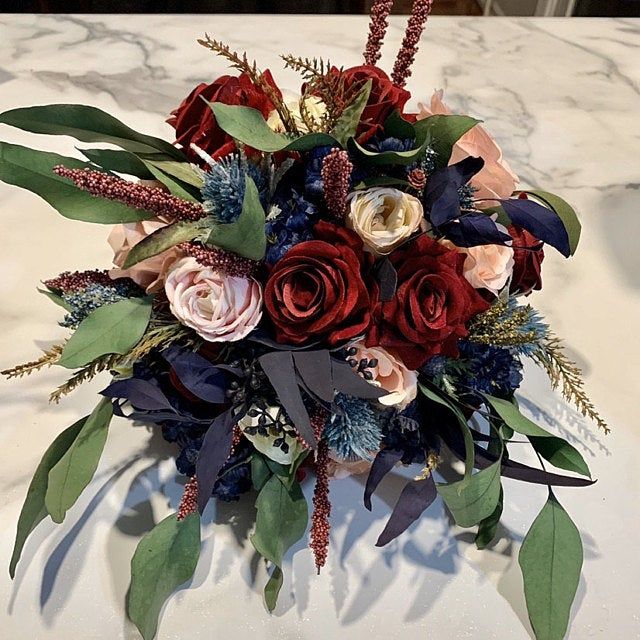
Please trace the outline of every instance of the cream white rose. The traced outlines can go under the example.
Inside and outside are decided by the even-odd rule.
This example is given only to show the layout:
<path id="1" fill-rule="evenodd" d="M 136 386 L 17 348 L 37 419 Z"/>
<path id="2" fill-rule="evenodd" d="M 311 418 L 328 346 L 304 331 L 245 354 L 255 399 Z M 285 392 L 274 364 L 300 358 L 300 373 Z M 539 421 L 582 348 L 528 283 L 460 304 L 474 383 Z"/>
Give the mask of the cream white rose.
<path id="1" fill-rule="evenodd" d="M 255 279 L 229 276 L 209 267 L 203 267 L 192 257 L 185 257 L 175 263 L 165 279 L 165 291 L 173 314 L 181 323 L 194 329 L 201 337 L 210 342 L 238 341 L 246 337 L 258 324 L 262 315 L 262 290 L 260 285 Z"/>
<path id="2" fill-rule="evenodd" d="M 300 443 L 295 435 L 289 435 L 295 430 L 286 420 L 283 424 L 282 420 L 285 415 L 281 407 L 270 405 L 262 409 L 253 404 L 246 415 L 239 421 L 238 425 L 247 439 L 251 441 L 255 448 L 269 458 L 280 464 L 287 465 L 292 463 L 297 458 L 304 448 Z M 285 447 L 275 445 L 275 441 L 280 438 L 284 438 Z M 266 418 L 264 427 L 259 429 L 260 417 Z M 274 428 L 278 424 L 282 426 L 285 430 Z"/>
<path id="3" fill-rule="evenodd" d="M 363 359 L 374 361 L 376 365 L 366 369 L 372 376 L 370 382 L 388 392 L 388 394 L 379 398 L 378 402 L 387 406 L 395 406 L 401 410 L 417 397 L 417 388 L 418 379 L 417 372 L 410 370 L 397 358 L 382 347 L 365 347 L 363 343 L 356 343 L 352 345 L 358 351 L 353 357 L 359 361 Z"/>
<path id="4" fill-rule="evenodd" d="M 364 243 L 366 249 L 378 256 L 387 255 L 420 227 L 423 220 L 423 209 L 419 199 L 393 188 L 371 188 L 366 190 L 353 192 L 349 197 L 350 205 L 346 220 L 346 225 L 360 236 Z"/>
<path id="5" fill-rule="evenodd" d="M 327 111 L 325 103 L 318 96 L 306 96 L 303 101 L 305 110 L 312 122 L 319 125 Z M 309 133 L 309 128 L 302 117 L 300 105 L 300 98 L 290 94 L 285 96 L 285 104 L 291 114 L 296 125 L 300 133 L 304 134 Z M 267 123 L 271 129 L 282 134 L 287 131 L 277 111 L 273 110 L 268 116 Z"/>

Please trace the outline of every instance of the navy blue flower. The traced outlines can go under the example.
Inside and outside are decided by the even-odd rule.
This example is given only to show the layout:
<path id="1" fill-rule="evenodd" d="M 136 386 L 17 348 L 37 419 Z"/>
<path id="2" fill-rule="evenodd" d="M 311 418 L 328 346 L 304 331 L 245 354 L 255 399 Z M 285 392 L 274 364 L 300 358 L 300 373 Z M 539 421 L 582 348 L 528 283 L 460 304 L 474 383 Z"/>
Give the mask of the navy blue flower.
<path id="1" fill-rule="evenodd" d="M 305 192 L 308 197 L 321 199 L 323 196 L 323 181 L 321 173 L 324 159 L 332 149 L 332 146 L 319 146 L 310 151 L 307 155 L 304 180 Z"/>
<path id="2" fill-rule="evenodd" d="M 250 462 L 253 449 L 244 439 L 236 448 L 234 452 L 229 458 L 221 470 L 212 492 L 213 496 L 224 501 L 235 501 L 239 499 L 240 495 L 249 491 L 252 485 L 251 478 L 251 467 Z"/>
<path id="3" fill-rule="evenodd" d="M 394 137 L 383 137 L 381 138 L 376 136 L 366 143 L 365 147 L 370 150 L 378 153 L 389 152 L 400 152 L 409 151 L 415 148 L 415 140 L 411 138 L 401 139 Z"/>

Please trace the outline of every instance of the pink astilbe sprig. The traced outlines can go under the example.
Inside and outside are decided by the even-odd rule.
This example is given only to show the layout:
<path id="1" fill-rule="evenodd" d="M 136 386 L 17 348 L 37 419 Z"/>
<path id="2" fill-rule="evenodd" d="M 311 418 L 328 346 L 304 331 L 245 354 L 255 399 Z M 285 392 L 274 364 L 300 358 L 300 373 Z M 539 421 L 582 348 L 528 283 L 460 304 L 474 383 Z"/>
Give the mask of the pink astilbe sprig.
<path id="1" fill-rule="evenodd" d="M 365 65 L 375 65 L 381 56 L 380 50 L 382 46 L 388 25 L 388 17 L 391 11 L 394 0 L 374 0 L 371 8 L 370 15 L 369 32 L 364 54 Z"/>
<path id="2" fill-rule="evenodd" d="M 178 245 L 177 248 L 190 256 L 195 258 L 200 265 L 213 268 L 230 276 L 235 277 L 250 277 L 256 274 L 259 267 L 259 263 L 255 261 L 225 250 L 220 248 L 212 247 L 206 247 L 200 244 L 193 242 L 185 242 Z"/>
<path id="3" fill-rule="evenodd" d="M 94 284 L 111 285 L 113 282 L 107 270 L 86 270 L 84 271 L 66 271 L 53 278 L 43 281 L 43 283 L 47 288 L 62 291 L 66 293 L 84 289 L 88 286 Z"/>
<path id="4" fill-rule="evenodd" d="M 184 492 L 178 509 L 177 518 L 179 521 L 184 519 L 189 515 L 196 512 L 197 510 L 198 487 L 197 478 L 194 476 L 189 479 L 184 488 Z"/>
<path id="5" fill-rule="evenodd" d="M 313 512 L 311 521 L 310 540 L 310 546 L 313 552 L 318 575 L 326 562 L 328 554 L 330 527 L 331 502 L 329 496 L 329 476 L 328 472 L 329 450 L 326 440 L 322 439 L 322 433 L 327 417 L 327 413 L 325 409 L 319 406 L 312 412 L 311 423 L 318 441 L 315 462 L 316 481 L 313 498 Z"/>
<path id="6" fill-rule="evenodd" d="M 174 196 L 159 188 L 146 186 L 95 170 L 89 169 L 70 169 L 59 164 L 53 170 L 57 175 L 69 179 L 80 189 L 89 193 L 94 196 L 117 201 L 136 209 L 148 211 L 160 216 L 165 216 L 174 220 L 199 220 L 207 215 L 200 203 L 190 202 Z"/>
<path id="7" fill-rule="evenodd" d="M 392 73 L 392 79 L 395 84 L 401 87 L 404 87 L 408 78 L 411 74 L 411 67 L 414 61 L 418 49 L 418 45 L 420 38 L 425 26 L 433 4 L 433 0 L 414 0 L 414 2 L 400 50 L 397 56 Z"/>
<path id="8" fill-rule="evenodd" d="M 321 172 L 323 183 L 323 193 L 326 204 L 330 214 L 337 219 L 341 220 L 345 217 L 347 210 L 347 202 L 350 186 L 350 179 L 353 167 L 348 155 L 347 151 L 334 148 L 325 157 L 323 161 Z"/>

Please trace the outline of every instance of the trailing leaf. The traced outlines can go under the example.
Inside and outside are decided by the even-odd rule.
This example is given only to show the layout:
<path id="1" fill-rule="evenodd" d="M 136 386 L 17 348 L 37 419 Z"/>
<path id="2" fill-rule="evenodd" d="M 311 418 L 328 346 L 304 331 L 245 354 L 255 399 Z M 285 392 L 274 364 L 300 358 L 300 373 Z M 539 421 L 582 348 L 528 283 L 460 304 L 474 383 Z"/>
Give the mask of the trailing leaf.
<path id="1" fill-rule="evenodd" d="M 352 154 L 362 162 L 373 166 L 396 165 L 410 165 L 417 161 L 425 152 L 431 141 L 427 134 L 425 139 L 416 140 L 416 147 L 407 151 L 390 151 L 378 152 L 370 150 L 358 143 L 354 138 L 350 138 L 347 145 L 350 152 Z"/>
<path id="2" fill-rule="evenodd" d="M 253 545 L 258 553 L 275 565 L 272 575 L 268 581 L 264 591 L 267 608 L 272 612 L 275 608 L 279 592 L 283 582 L 282 565 L 285 552 L 305 534 L 308 520 L 308 507 L 299 483 L 295 482 L 288 488 L 275 474 L 263 485 L 256 502 L 257 513 L 255 531 L 250 538 Z"/>
<path id="3" fill-rule="evenodd" d="M 65 217 L 72 219 L 101 224 L 112 224 L 141 221 L 152 217 L 152 213 L 129 207 L 116 201 L 93 197 L 88 193 L 79 189 L 67 179 L 59 176 L 52 171 L 55 166 L 62 165 L 71 169 L 87 168 L 88 164 L 79 160 L 53 153 L 36 150 L 0 141 L 0 180 L 28 190 L 38 195 Z"/>
<path id="4" fill-rule="evenodd" d="M 46 508 L 54 522 L 59 523 L 63 521 L 67 511 L 73 506 L 84 489 L 90 482 L 97 468 L 106 440 L 109 426 L 113 413 L 112 405 L 110 400 L 103 398 L 91 414 L 85 419 L 76 438 L 64 454 L 49 471 L 45 497 Z"/>
<path id="5" fill-rule="evenodd" d="M 50 470 L 55 467 L 76 439 L 88 418 L 85 416 L 61 433 L 53 442 L 45 452 L 36 470 L 29 486 L 25 500 L 19 516 L 15 541 L 9 568 L 10 578 L 15 578 L 15 571 L 27 538 L 37 525 L 49 515 L 45 503 L 45 496 L 47 492 Z"/>
<path id="6" fill-rule="evenodd" d="M 179 521 L 175 514 L 164 519 L 140 540 L 131 562 L 131 584 L 127 598 L 127 615 L 136 626 L 145 640 L 152 640 L 156 635 L 159 615 L 165 602 L 179 586 L 192 578 L 196 568 L 200 551 L 200 517 L 196 512 Z"/>
<path id="7" fill-rule="evenodd" d="M 501 486 L 498 502 L 492 514 L 482 520 L 479 524 L 478 531 L 475 538 L 476 545 L 479 550 L 483 550 L 492 542 L 495 537 L 497 529 L 503 509 L 503 498 L 504 496 L 502 487 Z"/>
<path id="8" fill-rule="evenodd" d="M 83 320 L 65 345 L 57 364 L 71 369 L 83 366 L 106 354 L 125 354 L 133 348 L 140 340 L 144 334 L 149 323 L 152 308 L 151 298 L 130 298 L 98 308 Z"/>
<path id="9" fill-rule="evenodd" d="M 44 295 L 57 305 L 64 309 L 68 312 L 72 312 L 72 307 L 65 301 L 63 297 L 54 292 L 47 289 L 39 289 L 38 287 L 37 291 Z"/>
<path id="10" fill-rule="evenodd" d="M 537 640 L 563 640 L 568 624 L 571 606 L 578 586 L 583 559 L 583 549 L 578 530 L 550 489 L 548 500 L 533 523 L 522 544 L 519 554 L 519 563 L 522 571 L 527 609 Z"/>
<path id="11" fill-rule="evenodd" d="M 191 202 L 200 202 L 200 189 L 183 182 L 179 179 L 163 170 L 162 166 L 168 166 L 167 162 L 157 162 L 152 159 L 149 160 L 143 159 L 143 162 L 153 177 L 164 185 L 172 195 Z M 186 167 L 188 172 L 191 172 L 191 165 L 174 161 L 171 161 L 174 165 Z M 203 180 L 200 180 L 201 185 Z"/>
<path id="12" fill-rule="evenodd" d="M 106 170 L 135 176 L 141 179 L 152 180 L 154 176 L 140 159 L 134 154 L 128 151 L 107 149 L 77 149 L 94 164 Z"/>
<path id="13" fill-rule="evenodd" d="M 131 152 L 152 153 L 159 151 L 179 160 L 184 160 L 182 153 L 171 144 L 161 139 L 136 132 L 109 114 L 95 107 L 76 104 L 53 104 L 49 105 L 13 109 L 0 114 L 0 123 L 5 124 L 35 133 L 70 136 L 84 142 L 97 142 L 113 144 Z"/>

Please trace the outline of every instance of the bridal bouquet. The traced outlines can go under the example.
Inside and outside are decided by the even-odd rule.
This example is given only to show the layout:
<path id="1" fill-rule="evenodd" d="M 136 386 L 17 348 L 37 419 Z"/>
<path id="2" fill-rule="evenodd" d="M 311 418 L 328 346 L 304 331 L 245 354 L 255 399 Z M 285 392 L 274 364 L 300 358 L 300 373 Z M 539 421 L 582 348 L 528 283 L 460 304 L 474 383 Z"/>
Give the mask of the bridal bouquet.
<path id="1" fill-rule="evenodd" d="M 168 119 L 177 136 L 174 144 L 136 131 L 91 105 L 60 104 L 14 109 L 0 115 L 0 123 L 36 133 L 66 135 L 93 146 L 81 148 L 84 160 L 0 142 L 0 179 L 36 193 L 66 218 L 108 225 L 115 267 L 105 270 L 69 271 L 44 281 L 41 292 L 62 308 L 60 323 L 70 334 L 37 360 L 2 372 L 14 378 L 54 364 L 70 371 L 70 378 L 50 396 L 54 402 L 101 371 L 112 376 L 95 408 L 56 437 L 37 467 L 19 518 L 10 572 L 13 577 L 28 534 L 45 518 L 61 523 L 97 470 L 113 415 L 155 426 L 175 448 L 177 471 L 186 478 L 180 507 L 143 537 L 133 557 L 127 612 L 146 640 L 154 638 L 163 601 L 194 574 L 200 548 L 200 519 L 210 499 L 233 501 L 248 492 L 255 500 L 257 515 L 250 542 L 271 567 L 263 597 L 272 611 L 283 583 L 283 555 L 307 532 L 318 571 L 327 563 L 333 498 L 341 492 L 339 477 L 353 473 L 367 474 L 363 502 L 369 510 L 381 480 L 398 465 L 414 465 L 415 476 L 403 489 L 376 544 L 384 547 L 410 527 L 435 500 L 443 500 L 457 526 L 474 528 L 479 549 L 492 545 L 503 508 L 502 477 L 549 486 L 548 499 L 523 541 L 519 556 L 530 619 L 539 640 L 564 637 L 584 555 L 579 534 L 551 488 L 591 485 L 590 470 L 576 447 L 522 415 L 515 398 L 525 358 L 537 363 L 578 410 L 608 430 L 583 390 L 579 369 L 563 354 L 562 344 L 527 300 L 540 287 L 544 252 L 554 250 L 569 258 L 576 250 L 581 228 L 573 209 L 562 198 L 540 190 L 522 190 L 495 142 L 475 118 L 452 113 L 439 91 L 412 112 L 405 86 L 432 0 L 416 0 L 391 76 L 377 66 L 392 1 L 375 0 L 363 65 L 346 69 L 320 59 L 282 55 L 285 66 L 301 73 L 301 94 L 290 96 L 279 88 L 271 74 L 208 35 L 199 43 L 227 60 L 237 72 L 197 86 Z M 541 468 L 517 462 L 519 449 L 533 446 Z M 300 483 L 315 482 L 312 504 L 307 505 Z"/>

